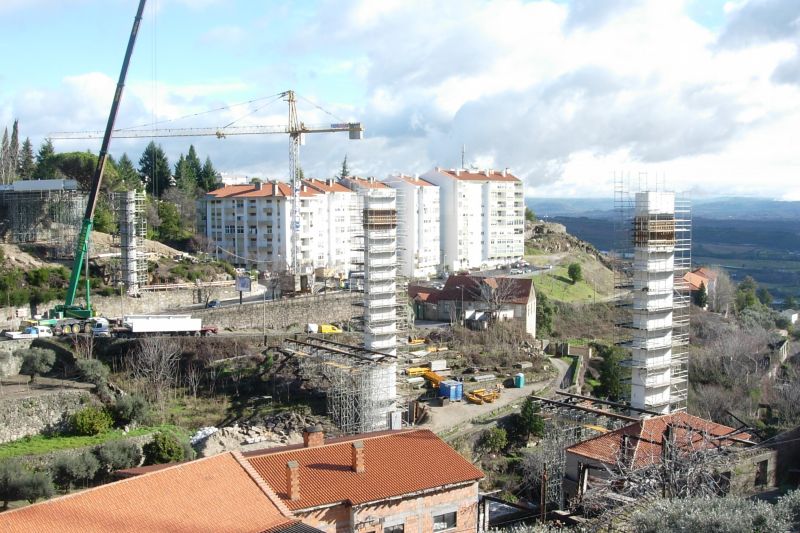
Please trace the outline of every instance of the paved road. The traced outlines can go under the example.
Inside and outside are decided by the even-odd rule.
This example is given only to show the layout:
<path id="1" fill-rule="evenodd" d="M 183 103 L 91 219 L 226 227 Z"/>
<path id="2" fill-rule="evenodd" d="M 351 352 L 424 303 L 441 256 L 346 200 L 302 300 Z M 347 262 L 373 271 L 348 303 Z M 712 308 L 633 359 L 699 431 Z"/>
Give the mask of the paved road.
<path id="1" fill-rule="evenodd" d="M 472 428 L 471 420 L 486 415 L 499 408 L 518 403 L 519 407 L 527 396 L 548 386 L 554 391 L 562 381 L 569 367 L 565 362 L 552 357 L 548 362 L 556 367 L 557 375 L 553 379 L 531 383 L 521 388 L 513 388 L 503 389 L 502 394 L 499 399 L 492 403 L 479 405 L 471 404 L 467 402 L 453 403 L 445 407 L 431 407 L 429 421 L 421 426 L 429 429 L 439 434 L 450 432 L 453 428 L 459 428 L 458 433 L 469 432 Z M 547 396 L 553 395 L 551 391 Z"/>

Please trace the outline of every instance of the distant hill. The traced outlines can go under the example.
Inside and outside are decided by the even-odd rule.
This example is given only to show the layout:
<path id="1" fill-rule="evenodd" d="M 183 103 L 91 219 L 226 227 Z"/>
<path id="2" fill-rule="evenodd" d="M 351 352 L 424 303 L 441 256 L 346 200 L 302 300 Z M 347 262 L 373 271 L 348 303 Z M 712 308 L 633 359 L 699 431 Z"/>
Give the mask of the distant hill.
<path id="1" fill-rule="evenodd" d="M 718 197 L 716 198 L 701 198 L 691 199 L 693 216 L 710 219 L 767 220 L 800 220 L 800 202 L 790 202 L 759 198 L 741 197 Z M 586 217 L 598 219 L 609 219 L 614 217 L 614 200 L 610 198 L 534 198 L 528 197 L 525 204 L 534 211 L 537 216 L 545 218 L 556 217 Z"/>

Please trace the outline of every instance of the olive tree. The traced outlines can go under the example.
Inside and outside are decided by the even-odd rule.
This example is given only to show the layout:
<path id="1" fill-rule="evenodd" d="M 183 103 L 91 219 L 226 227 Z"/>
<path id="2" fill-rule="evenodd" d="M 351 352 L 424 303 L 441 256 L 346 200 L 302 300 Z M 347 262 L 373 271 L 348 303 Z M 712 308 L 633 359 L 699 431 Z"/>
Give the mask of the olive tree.
<path id="1" fill-rule="evenodd" d="M 21 374 L 30 376 L 30 382 L 33 383 L 36 376 L 50 371 L 55 363 L 56 353 L 52 350 L 37 348 L 27 348 L 14 351 L 14 355 L 22 358 Z"/>

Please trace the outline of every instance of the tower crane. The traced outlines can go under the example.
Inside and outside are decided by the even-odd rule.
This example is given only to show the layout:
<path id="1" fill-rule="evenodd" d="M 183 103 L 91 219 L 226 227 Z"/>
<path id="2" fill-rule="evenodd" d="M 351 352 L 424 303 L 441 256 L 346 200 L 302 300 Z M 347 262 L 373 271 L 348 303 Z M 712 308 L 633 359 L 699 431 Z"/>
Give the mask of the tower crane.
<path id="1" fill-rule="evenodd" d="M 289 109 L 288 124 L 284 126 L 265 126 L 259 125 L 243 126 L 181 128 L 143 129 L 121 129 L 112 131 L 115 138 L 185 137 L 198 136 L 214 136 L 221 139 L 229 136 L 259 134 L 289 134 L 290 177 L 292 187 L 291 230 L 291 256 L 290 273 L 294 275 L 298 274 L 299 239 L 300 223 L 299 195 L 301 188 L 299 173 L 300 146 L 306 133 L 320 133 L 348 132 L 350 140 L 358 140 L 363 138 L 364 128 L 360 122 L 345 122 L 326 125 L 307 125 L 299 121 L 296 106 L 296 93 L 292 89 L 280 93 L 279 97 L 286 101 Z M 50 135 L 52 139 L 96 139 L 102 136 L 102 132 L 61 132 Z"/>

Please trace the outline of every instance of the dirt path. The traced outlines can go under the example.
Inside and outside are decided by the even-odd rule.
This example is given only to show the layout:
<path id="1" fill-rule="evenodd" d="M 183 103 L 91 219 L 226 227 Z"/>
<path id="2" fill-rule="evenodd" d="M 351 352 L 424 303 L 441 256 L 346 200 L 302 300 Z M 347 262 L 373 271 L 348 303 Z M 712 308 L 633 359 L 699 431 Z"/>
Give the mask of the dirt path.
<path id="1" fill-rule="evenodd" d="M 454 430 L 456 433 L 469 432 L 473 420 L 483 417 L 512 404 L 521 404 L 525 397 L 537 391 L 549 386 L 554 390 L 561 382 L 568 369 L 568 364 L 558 359 L 552 358 L 548 361 L 554 365 L 557 371 L 557 376 L 551 379 L 530 383 L 521 388 L 508 388 L 503 390 L 499 399 L 492 403 L 487 403 L 480 405 L 471 404 L 465 401 L 451 404 L 445 407 L 435 407 L 431 408 L 429 420 L 420 426 L 431 430 L 438 434 L 448 433 L 448 437 Z"/>

